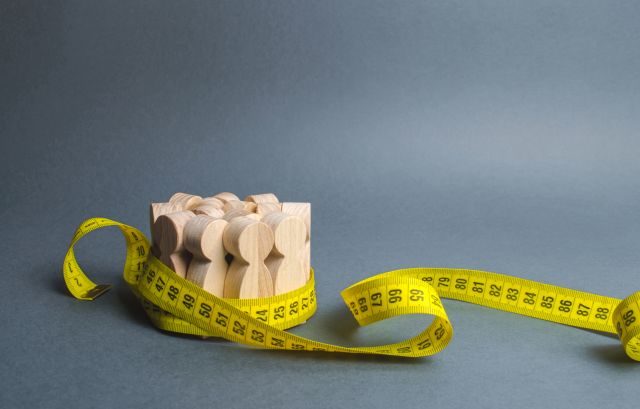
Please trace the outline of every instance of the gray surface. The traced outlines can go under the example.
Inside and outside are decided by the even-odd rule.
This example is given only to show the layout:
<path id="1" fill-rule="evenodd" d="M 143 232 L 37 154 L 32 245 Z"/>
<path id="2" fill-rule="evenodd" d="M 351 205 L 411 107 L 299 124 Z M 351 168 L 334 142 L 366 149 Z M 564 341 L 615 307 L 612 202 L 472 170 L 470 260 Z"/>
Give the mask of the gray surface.
<path id="1" fill-rule="evenodd" d="M 475 268 L 512 274 L 619 297 L 638 291 L 640 170 L 640 8 L 637 2 L 508 1 L 464 2 L 224 2 L 48 2 L 3 1 L 0 10 L 0 112 L 2 191 L 2 309 L 0 406 L 5 407 L 316 407 L 582 407 L 632 407 L 640 377 L 640 367 L 627 359 L 614 338 L 451 301 L 445 303 L 457 333 L 449 349 L 432 358 L 408 361 L 382 358 L 264 352 L 229 344 L 167 335 L 153 329 L 119 277 L 124 256 L 122 240 L 116 229 L 94 234 L 77 245 L 80 262 L 97 282 L 117 283 L 115 290 L 91 304 L 66 296 L 59 267 L 74 228 L 87 216 L 107 216 L 147 230 L 147 204 L 181 190 L 202 194 L 228 189 L 243 194 L 273 190 L 283 199 L 313 202 L 313 260 L 318 276 L 319 312 L 308 324 L 294 332 L 318 339 L 358 345 L 400 339 L 423 328 L 424 319 L 401 319 L 357 330 L 337 294 L 342 288 L 373 273 L 406 266 L 443 266 Z"/>

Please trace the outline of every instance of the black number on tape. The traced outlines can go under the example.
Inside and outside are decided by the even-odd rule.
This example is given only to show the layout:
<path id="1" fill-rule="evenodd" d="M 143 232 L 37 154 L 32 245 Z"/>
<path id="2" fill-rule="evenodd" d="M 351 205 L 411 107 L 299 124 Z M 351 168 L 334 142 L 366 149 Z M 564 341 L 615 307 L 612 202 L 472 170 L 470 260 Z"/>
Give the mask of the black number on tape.
<path id="1" fill-rule="evenodd" d="M 544 296 L 543 298 L 542 296 L 542 301 L 540 305 L 544 308 L 549 309 L 551 309 L 553 306 L 554 301 L 554 297 L 550 296 Z"/>
<path id="2" fill-rule="evenodd" d="M 573 304 L 574 303 L 570 300 L 561 300 L 559 305 L 558 310 L 562 312 L 567 312 L 567 313 L 571 311 L 571 307 Z"/>
<path id="3" fill-rule="evenodd" d="M 268 322 L 268 310 L 264 309 L 265 310 L 257 310 L 256 313 L 256 319 L 257 319 L 264 322 Z"/>
<path id="4" fill-rule="evenodd" d="M 226 328 L 228 324 L 228 316 L 220 312 L 218 312 L 215 322 L 219 325 Z"/>
<path id="5" fill-rule="evenodd" d="M 254 329 L 252 331 L 251 338 L 252 340 L 262 344 L 264 344 L 265 340 L 265 335 L 264 333 Z"/>
<path id="6" fill-rule="evenodd" d="M 424 301 L 424 294 L 423 290 L 419 289 L 411 289 L 410 292 L 410 300 L 416 302 L 420 301 Z"/>
<path id="7" fill-rule="evenodd" d="M 150 286 L 151 285 L 156 274 L 157 273 L 153 270 L 149 270 L 147 274 L 147 282 Z"/>
<path id="8" fill-rule="evenodd" d="M 392 289 L 388 291 L 388 297 L 389 295 L 388 302 L 390 303 L 394 303 L 401 302 L 402 300 L 402 290 L 400 289 Z"/>
<path id="9" fill-rule="evenodd" d="M 246 325 L 247 324 L 244 325 L 240 322 L 236 320 L 235 319 L 232 331 L 237 334 L 243 336 L 245 335 Z"/>
<path id="10" fill-rule="evenodd" d="M 276 320 L 280 319 L 284 319 L 285 315 L 284 313 L 285 309 L 285 307 L 284 306 L 281 306 L 274 308 L 274 312 L 273 319 Z"/>
<path id="11" fill-rule="evenodd" d="M 580 303 L 577 310 L 576 314 L 580 316 L 588 316 L 590 311 L 590 307 L 586 305 Z"/>
<path id="12" fill-rule="evenodd" d="M 468 280 L 463 278 L 457 278 L 456 281 L 455 288 L 457 289 L 464 290 L 468 287 L 466 285 Z"/>
<path id="13" fill-rule="evenodd" d="M 367 303 L 367 301 L 365 297 L 362 297 L 358 299 L 358 301 L 359 307 L 361 312 L 364 313 L 368 310 Z"/>
<path id="14" fill-rule="evenodd" d="M 423 340 L 417 344 L 418 350 L 423 350 L 432 346 L 431 341 L 428 339 L 424 339 L 426 340 Z"/>
<path id="15" fill-rule="evenodd" d="M 209 305 L 205 303 L 201 303 L 200 306 L 199 314 L 207 319 L 210 318 L 210 314 L 212 310 L 212 307 Z"/>
<path id="16" fill-rule="evenodd" d="M 628 310 L 628 311 L 624 313 L 622 317 L 623 317 L 626 328 L 627 327 L 634 323 L 636 321 L 636 317 L 634 315 L 634 311 L 632 310 Z"/>
<path id="17" fill-rule="evenodd" d="M 477 293 L 482 294 L 484 291 L 484 287 L 485 283 L 481 282 L 473 282 L 474 286 L 472 287 L 472 291 Z"/>
<path id="18" fill-rule="evenodd" d="M 167 294 L 169 298 L 173 301 L 175 301 L 179 293 L 179 288 L 172 285 L 170 285 L 169 290 Z"/>
<path id="19" fill-rule="evenodd" d="M 183 297 L 183 305 L 188 309 L 192 309 L 195 301 L 195 299 L 192 295 L 188 294 L 184 294 Z"/>
<path id="20" fill-rule="evenodd" d="M 609 309 L 604 307 L 601 307 L 596 310 L 597 314 L 596 313 L 595 318 L 603 320 L 607 320 L 608 318 Z"/>
<path id="21" fill-rule="evenodd" d="M 166 284 L 162 278 L 162 276 L 158 276 L 155 287 L 158 292 L 162 292 L 164 290 L 165 284 Z"/>
<path id="22" fill-rule="evenodd" d="M 285 340 L 280 338 L 272 337 L 271 341 L 271 345 L 275 347 L 284 348 L 285 346 Z"/>
<path id="23" fill-rule="evenodd" d="M 509 300 L 513 301 L 517 301 L 519 292 L 519 290 L 515 288 L 508 288 L 506 298 Z"/>
<path id="24" fill-rule="evenodd" d="M 525 292 L 525 299 L 522 301 L 526 304 L 533 305 L 535 304 L 536 293 L 529 292 Z"/>
<path id="25" fill-rule="evenodd" d="M 289 315 L 296 315 L 298 312 L 298 303 L 296 300 L 289 305 Z"/>

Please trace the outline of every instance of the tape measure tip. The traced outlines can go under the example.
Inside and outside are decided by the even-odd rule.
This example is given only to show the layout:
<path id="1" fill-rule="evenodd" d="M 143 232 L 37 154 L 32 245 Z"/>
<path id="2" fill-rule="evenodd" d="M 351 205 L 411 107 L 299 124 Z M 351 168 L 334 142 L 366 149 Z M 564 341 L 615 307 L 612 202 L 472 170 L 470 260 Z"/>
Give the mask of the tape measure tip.
<path id="1" fill-rule="evenodd" d="M 112 286 L 108 284 L 100 284 L 88 291 L 79 298 L 89 300 L 94 300 L 105 293 L 110 290 Z"/>

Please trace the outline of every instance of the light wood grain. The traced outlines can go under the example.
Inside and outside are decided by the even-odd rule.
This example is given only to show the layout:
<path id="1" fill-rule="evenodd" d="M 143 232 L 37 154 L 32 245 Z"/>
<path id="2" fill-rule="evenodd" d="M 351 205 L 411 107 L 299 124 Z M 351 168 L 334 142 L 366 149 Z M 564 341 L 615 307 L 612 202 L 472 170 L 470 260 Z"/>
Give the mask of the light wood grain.
<path id="1" fill-rule="evenodd" d="M 182 207 L 176 204 L 170 203 L 150 203 L 150 226 L 152 242 L 151 250 L 154 255 L 159 256 L 159 249 L 157 244 L 158 238 L 154 233 L 153 226 L 158 217 L 162 215 L 180 211 L 182 210 Z"/>
<path id="2" fill-rule="evenodd" d="M 228 192 L 221 192 L 214 195 L 213 196 L 213 197 L 218 199 L 225 203 L 230 200 L 240 200 L 239 197 L 232 193 Z"/>
<path id="3" fill-rule="evenodd" d="M 274 239 L 272 230 L 264 223 L 245 217 L 238 217 L 231 220 L 224 233 L 223 240 L 225 249 L 234 256 L 226 276 L 224 288 L 224 297 L 231 298 L 249 298 L 268 297 L 274 294 L 273 282 L 269 271 L 264 262 L 273 247 Z"/>
<path id="4" fill-rule="evenodd" d="M 191 210 L 198 206 L 202 200 L 202 197 L 195 195 L 179 192 L 171 196 L 168 202 L 178 205 L 182 207 L 182 210 Z"/>
<path id="5" fill-rule="evenodd" d="M 193 255 L 186 274 L 186 279 L 193 282 L 210 293 L 220 297 L 224 295 L 224 284 L 227 271 L 227 264 L 225 258 L 225 250 L 223 244 L 223 233 L 228 224 L 225 220 L 205 215 L 200 215 L 187 221 L 184 228 L 184 247 Z"/>
<path id="6" fill-rule="evenodd" d="M 281 212 L 281 205 L 282 204 L 278 203 L 264 202 L 266 203 L 258 203 L 256 207 L 255 213 L 256 213 L 262 217 L 266 216 L 268 214 L 276 212 Z"/>
<path id="7" fill-rule="evenodd" d="M 179 275 L 184 278 L 186 274 L 191 257 L 190 253 L 184 248 L 184 227 L 189 220 L 197 216 L 191 211 L 180 211 L 159 216 L 153 226 L 154 235 L 158 240 L 159 259 Z"/>
<path id="8" fill-rule="evenodd" d="M 307 281 L 310 276 L 310 269 L 311 265 L 310 261 L 311 257 L 311 203 L 287 202 L 282 202 L 282 212 L 284 213 L 301 216 L 304 221 L 307 228 L 307 234 L 303 251 L 301 256 L 303 260 L 304 269 L 306 276 Z"/>
<path id="9" fill-rule="evenodd" d="M 227 221 L 230 221 L 235 218 L 240 217 L 245 217 L 250 218 L 254 220 L 259 221 L 261 217 L 257 214 L 252 212 L 250 212 L 244 209 L 236 209 L 228 212 L 224 214 L 223 219 Z"/>
<path id="10" fill-rule="evenodd" d="M 201 215 L 202 214 L 207 215 L 213 217 L 220 218 L 224 215 L 224 211 L 218 207 L 214 204 L 201 204 L 192 211 L 197 215 Z"/>
<path id="11" fill-rule="evenodd" d="M 294 290 L 303 286 L 307 282 L 303 260 L 300 256 L 303 250 L 304 250 L 307 230 L 304 222 L 301 217 L 284 213 L 272 213 L 262 218 L 262 221 L 273 231 L 274 237 L 274 246 L 265 263 L 271 274 L 274 284 L 274 291 L 276 295 L 285 293 Z"/>
<path id="12" fill-rule="evenodd" d="M 223 207 L 224 203 L 223 201 L 217 198 L 213 197 L 206 197 L 202 199 L 201 205 L 209 205 L 217 207 L 221 209 Z"/>
<path id="13" fill-rule="evenodd" d="M 262 193 L 264 194 L 259 194 L 249 195 L 243 200 L 256 203 L 279 203 L 279 201 L 275 194 L 271 193 Z"/>
<path id="14" fill-rule="evenodd" d="M 242 209 L 246 210 L 250 212 L 254 212 L 256 208 L 256 204 L 252 202 L 241 201 L 237 200 L 228 200 L 224 205 L 222 209 L 225 213 L 233 210 Z"/>

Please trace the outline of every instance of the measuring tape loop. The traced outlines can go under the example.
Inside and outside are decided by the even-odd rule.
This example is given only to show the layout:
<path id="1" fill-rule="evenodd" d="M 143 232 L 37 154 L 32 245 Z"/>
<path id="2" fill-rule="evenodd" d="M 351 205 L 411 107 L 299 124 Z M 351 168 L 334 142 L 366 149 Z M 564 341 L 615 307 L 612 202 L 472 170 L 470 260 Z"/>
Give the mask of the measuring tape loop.
<path id="1" fill-rule="evenodd" d="M 284 331 L 309 320 L 317 309 L 313 268 L 305 286 L 285 294 L 260 299 L 234 299 L 217 297 L 179 276 L 150 253 L 149 241 L 140 230 L 122 223 L 103 218 L 91 218 L 82 223 L 75 232 L 63 264 L 64 281 L 72 295 L 80 300 L 93 300 L 108 290 L 110 285 L 97 285 L 86 276 L 78 264 L 73 250 L 76 242 L 94 230 L 110 226 L 118 227 L 127 241 L 127 253 L 124 270 L 124 279 L 141 302 L 152 323 L 160 329 L 184 334 L 221 337 L 231 341 L 259 348 L 389 355 L 409 357 L 421 357 L 435 354 L 446 348 L 453 335 L 453 329 L 441 301 L 441 297 L 459 300 L 500 310 L 577 327 L 618 334 L 625 351 L 630 358 L 640 361 L 640 291 L 622 300 L 495 273 L 464 269 L 442 268 L 411 268 L 391 271 L 368 278 L 342 290 L 341 295 L 359 325 L 368 325 L 388 318 L 409 314 L 423 314 L 433 317 L 431 324 L 420 334 L 398 343 L 369 347 L 346 347 L 311 340 Z"/>

